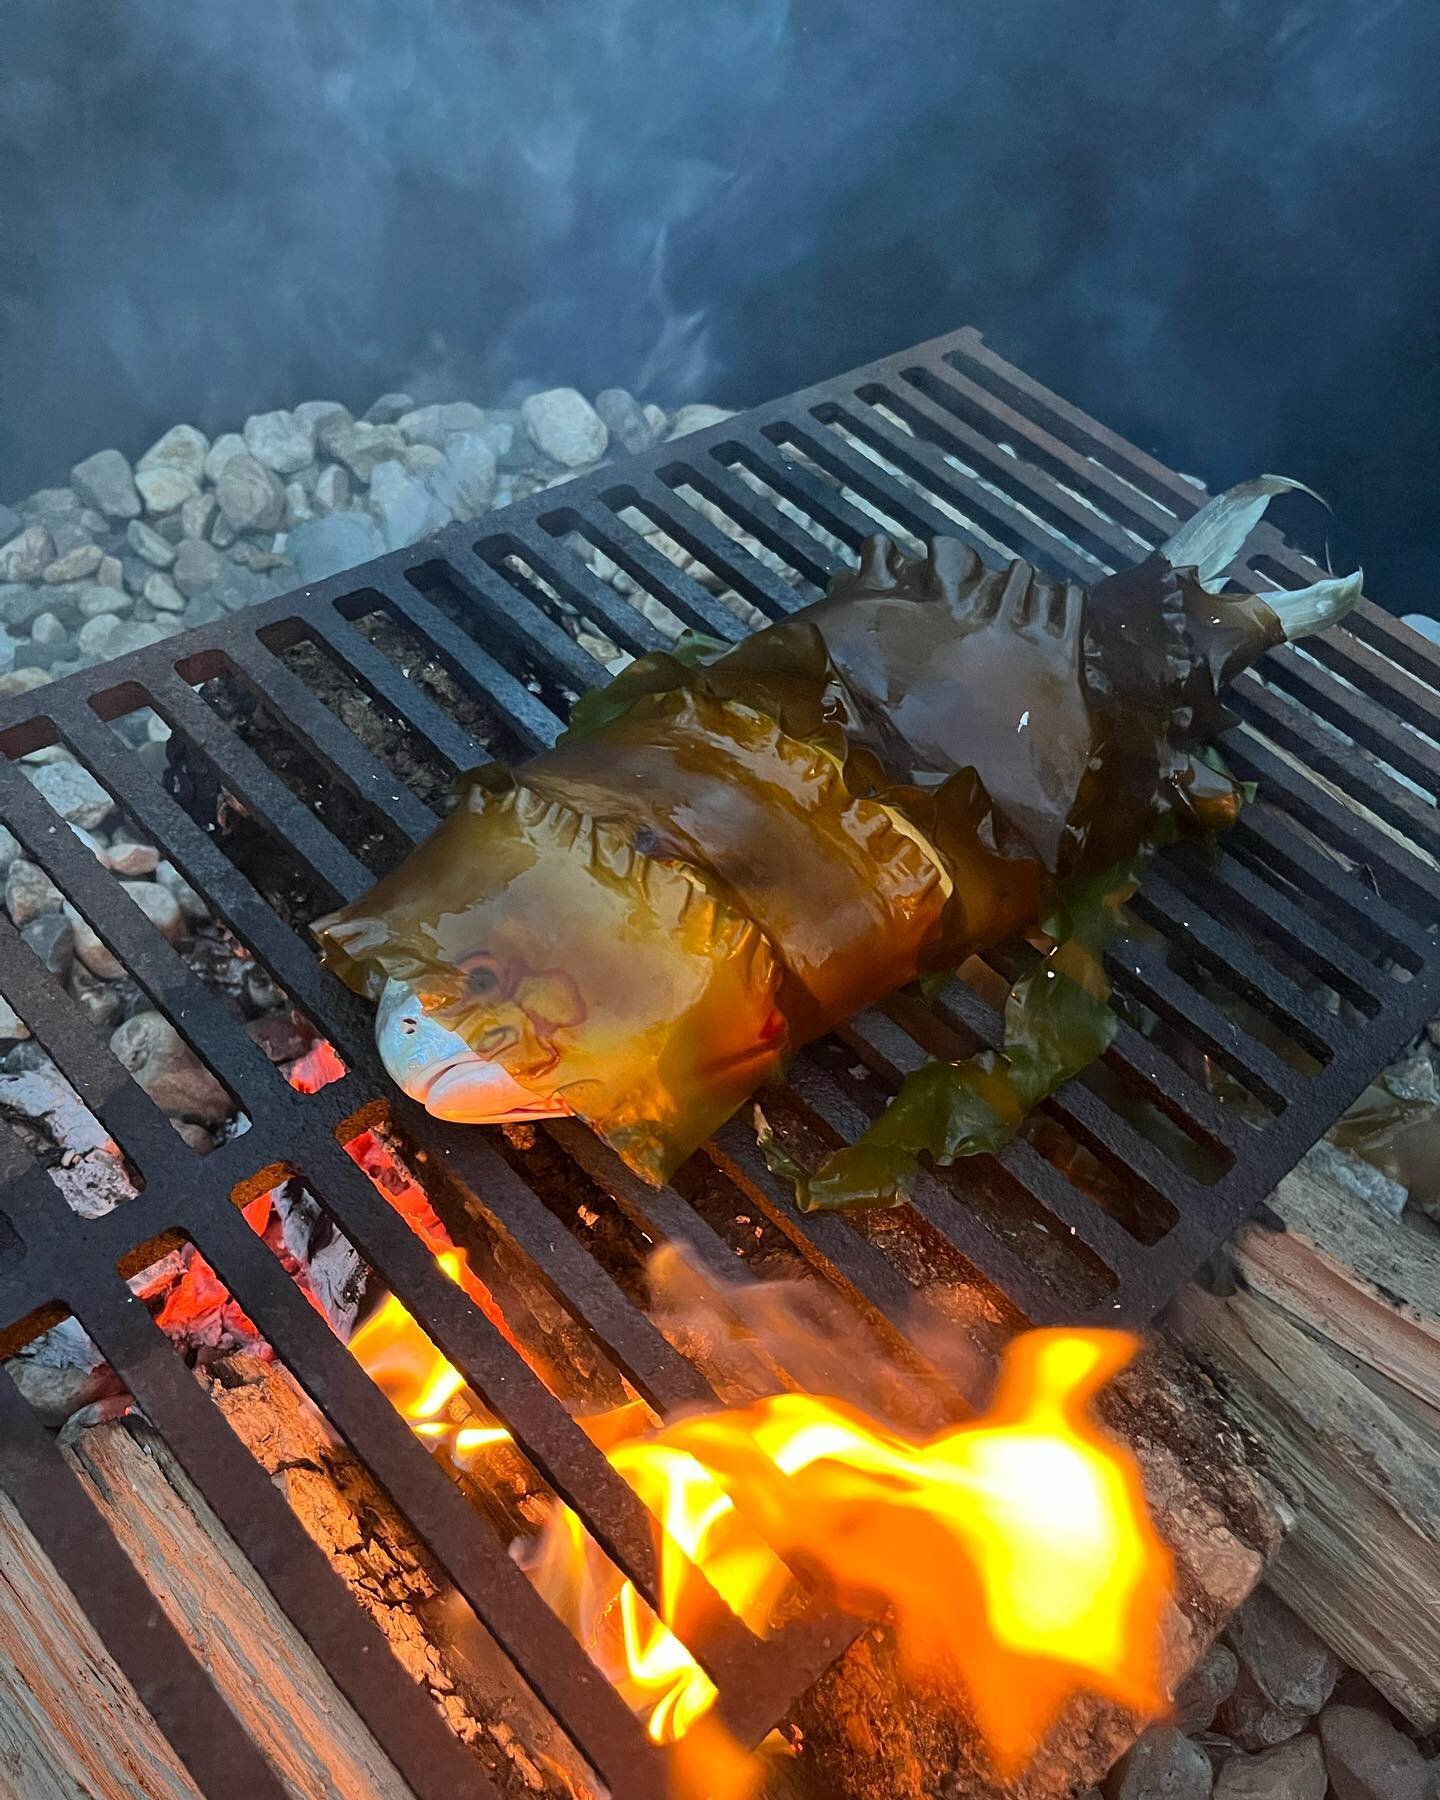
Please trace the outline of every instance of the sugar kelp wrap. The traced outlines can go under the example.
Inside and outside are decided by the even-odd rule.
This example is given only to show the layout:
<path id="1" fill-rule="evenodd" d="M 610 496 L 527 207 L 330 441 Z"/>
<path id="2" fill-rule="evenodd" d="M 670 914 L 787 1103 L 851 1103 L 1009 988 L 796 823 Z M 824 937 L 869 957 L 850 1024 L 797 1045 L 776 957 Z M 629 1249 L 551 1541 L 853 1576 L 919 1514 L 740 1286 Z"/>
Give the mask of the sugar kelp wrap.
<path id="1" fill-rule="evenodd" d="M 492 764 L 465 778 L 458 807 L 421 847 L 361 900 L 315 926 L 328 964 L 372 999 L 399 982 L 477 1058 L 496 1064 L 530 1097 L 581 1116 L 649 1181 L 662 1181 L 802 1044 L 895 989 L 1019 936 L 1049 945 L 1046 956 L 1010 996 L 1004 1051 L 920 1071 L 861 1142 L 807 1174 L 761 1131 L 807 1205 L 885 1204 L 903 1198 L 921 1153 L 942 1161 L 999 1145 L 1034 1103 L 1105 1048 L 1112 1026 L 1100 956 L 1103 935 L 1152 846 L 1173 829 L 1212 829 L 1232 817 L 1240 795 L 1202 747 L 1222 720 L 1222 684 L 1285 635 L 1298 606 L 1323 624 L 1354 602 L 1358 576 L 1267 601 L 1213 591 L 1280 478 L 1264 477 L 1210 503 L 1161 553 L 1088 589 L 1048 581 L 1022 562 L 991 570 L 961 541 L 940 540 L 918 561 L 877 535 L 820 602 L 730 648 L 693 641 L 642 659 L 581 701 L 557 745 L 511 771 Z"/>

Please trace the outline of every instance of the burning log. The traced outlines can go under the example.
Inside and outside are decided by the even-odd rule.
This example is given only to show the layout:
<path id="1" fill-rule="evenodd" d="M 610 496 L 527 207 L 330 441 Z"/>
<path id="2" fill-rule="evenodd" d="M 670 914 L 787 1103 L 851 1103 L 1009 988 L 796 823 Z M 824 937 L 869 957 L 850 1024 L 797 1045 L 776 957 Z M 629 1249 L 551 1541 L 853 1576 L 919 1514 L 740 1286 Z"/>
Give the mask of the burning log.
<path id="1" fill-rule="evenodd" d="M 940 1800 L 991 1800 L 1000 1793 L 1016 1800 L 1056 1800 L 1097 1783 L 1146 1722 L 1119 1706 L 1082 1694 L 1071 1701 L 1021 1773 L 1000 1781 L 981 1742 L 969 1698 L 952 1684 L 918 1685 L 904 1674 L 892 1632 L 878 1628 L 864 1635 L 798 1706 L 789 1735 L 796 1751 L 782 1778 L 775 1800 Z M 1250 1592 L 1288 1524 L 1288 1511 L 1253 1465 L 1251 1452 L 1227 1422 L 1214 1391 L 1193 1365 L 1156 1343 L 1108 1390 L 1103 1411 L 1107 1424 L 1135 1450 L 1155 1526 L 1175 1557 L 1177 1591 L 1164 1629 L 1163 1678 L 1173 1688 L 1199 1661 L 1210 1642 Z"/>

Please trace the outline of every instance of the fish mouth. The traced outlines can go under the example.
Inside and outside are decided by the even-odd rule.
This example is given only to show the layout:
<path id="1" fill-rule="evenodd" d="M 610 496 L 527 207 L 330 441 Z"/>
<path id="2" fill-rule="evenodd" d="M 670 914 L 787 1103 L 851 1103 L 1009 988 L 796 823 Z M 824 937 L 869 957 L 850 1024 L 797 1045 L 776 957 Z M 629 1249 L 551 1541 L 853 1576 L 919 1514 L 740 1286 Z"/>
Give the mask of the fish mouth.
<path id="1" fill-rule="evenodd" d="M 411 1094 L 431 1116 L 458 1123 L 489 1123 L 512 1122 L 565 1115 L 569 1110 L 563 1102 L 534 1095 L 509 1076 L 498 1064 L 473 1056 L 456 1058 L 437 1069 Z"/>

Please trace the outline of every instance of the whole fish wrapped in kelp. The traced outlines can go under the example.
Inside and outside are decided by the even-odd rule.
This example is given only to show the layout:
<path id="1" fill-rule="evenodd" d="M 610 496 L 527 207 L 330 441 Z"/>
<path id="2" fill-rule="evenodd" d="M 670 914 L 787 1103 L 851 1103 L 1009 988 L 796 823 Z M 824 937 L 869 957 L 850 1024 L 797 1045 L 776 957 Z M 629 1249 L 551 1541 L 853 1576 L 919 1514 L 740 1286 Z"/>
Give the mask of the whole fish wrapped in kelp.
<path id="1" fill-rule="evenodd" d="M 1105 1048 L 1113 1028 L 1099 955 L 1103 932 L 1150 850 L 1174 829 L 1214 830 L 1233 816 L 1240 794 L 1202 749 L 1222 721 L 1222 686 L 1270 646 L 1334 622 L 1360 594 L 1359 575 L 1261 599 L 1215 591 L 1271 494 L 1296 484 L 1265 476 L 1212 501 L 1151 558 L 1085 589 L 1051 582 L 1020 561 L 992 571 L 960 540 L 938 540 L 920 561 L 877 536 L 821 601 L 729 648 L 693 640 L 640 660 L 581 701 L 558 744 L 512 771 L 492 764 L 466 777 L 458 809 L 370 894 L 315 926 L 327 964 L 378 1005 L 378 1047 L 397 1084 L 437 1116 L 471 1123 L 575 1113 L 649 1181 L 663 1181 L 795 1048 L 893 990 L 1012 938 L 1043 939 L 1049 953 L 1011 992 L 1004 1051 L 922 1068 L 866 1136 L 809 1176 L 790 1164 L 805 1205 L 884 1204 L 903 1197 L 922 1151 L 942 1160 L 1000 1145 L 1032 1105 Z"/>

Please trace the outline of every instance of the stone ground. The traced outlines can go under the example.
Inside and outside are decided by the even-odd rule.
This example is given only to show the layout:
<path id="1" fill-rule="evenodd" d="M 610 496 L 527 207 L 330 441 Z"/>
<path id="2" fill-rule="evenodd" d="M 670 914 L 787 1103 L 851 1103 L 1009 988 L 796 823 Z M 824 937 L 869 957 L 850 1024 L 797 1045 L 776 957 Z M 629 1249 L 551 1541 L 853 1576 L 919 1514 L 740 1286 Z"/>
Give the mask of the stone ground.
<path id="1" fill-rule="evenodd" d="M 721 407 L 694 403 L 671 413 L 612 388 L 590 400 L 563 387 L 533 395 L 518 409 L 486 409 L 467 401 L 417 406 L 409 394 L 384 394 L 358 419 L 336 402 L 314 401 L 252 417 L 213 440 L 189 424 L 175 425 L 133 462 L 117 448 L 102 449 L 73 467 L 68 485 L 46 488 L 0 510 L 0 692 L 20 692 L 418 541 L 454 519 L 474 518 L 542 488 L 559 485 L 610 458 L 679 437 L 731 416 Z M 599 571 L 623 590 L 626 579 L 611 565 Z"/>

